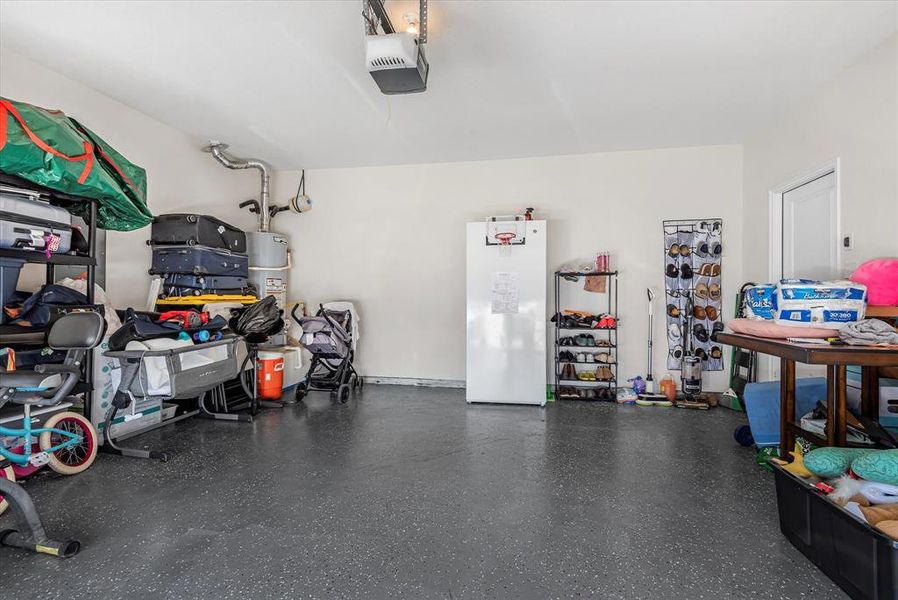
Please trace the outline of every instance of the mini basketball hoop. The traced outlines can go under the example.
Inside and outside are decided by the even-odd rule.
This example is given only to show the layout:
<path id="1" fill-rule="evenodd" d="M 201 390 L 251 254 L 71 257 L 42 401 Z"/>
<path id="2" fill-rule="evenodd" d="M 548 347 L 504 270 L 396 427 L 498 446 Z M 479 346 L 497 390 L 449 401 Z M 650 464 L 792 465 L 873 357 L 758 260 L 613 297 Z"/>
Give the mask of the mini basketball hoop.
<path id="1" fill-rule="evenodd" d="M 500 256 L 510 256 L 512 252 L 512 247 L 525 244 L 526 240 L 526 222 L 523 215 L 510 215 L 508 216 L 495 216 L 486 218 L 486 239 L 485 241 L 487 246 L 498 246 Z"/>
<path id="2" fill-rule="evenodd" d="M 513 240 L 517 237 L 516 233 L 508 231 L 496 232 L 493 237 L 499 242 L 499 252 L 500 256 L 510 256 L 512 244 Z"/>

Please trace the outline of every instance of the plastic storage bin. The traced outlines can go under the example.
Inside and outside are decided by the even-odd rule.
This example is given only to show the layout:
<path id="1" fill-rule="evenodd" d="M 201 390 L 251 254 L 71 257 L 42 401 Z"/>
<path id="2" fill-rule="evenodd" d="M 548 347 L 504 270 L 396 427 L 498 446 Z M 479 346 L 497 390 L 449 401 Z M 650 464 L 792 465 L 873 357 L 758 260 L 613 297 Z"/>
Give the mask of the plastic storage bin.
<path id="1" fill-rule="evenodd" d="M 819 491 L 772 463 L 774 471 L 781 532 L 785 537 L 823 572 L 855 600 L 898 600 L 898 543 L 826 499 Z"/>
<path id="2" fill-rule="evenodd" d="M 778 381 L 751 383 L 745 387 L 743 399 L 753 438 L 757 447 L 777 446 L 780 442 L 780 385 Z M 826 401 L 826 378 L 802 378 L 796 380 L 795 396 L 796 400 L 796 420 L 813 409 L 817 401 Z"/>

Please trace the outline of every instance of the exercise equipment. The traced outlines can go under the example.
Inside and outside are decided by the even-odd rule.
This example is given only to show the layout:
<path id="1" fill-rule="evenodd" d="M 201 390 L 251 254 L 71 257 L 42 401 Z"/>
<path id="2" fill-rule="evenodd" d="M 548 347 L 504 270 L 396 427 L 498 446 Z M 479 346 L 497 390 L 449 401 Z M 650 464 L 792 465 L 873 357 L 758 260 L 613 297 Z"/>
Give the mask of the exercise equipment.
<path id="1" fill-rule="evenodd" d="M 11 479 L 0 477 L 0 495 L 5 503 L 8 503 L 15 528 L 0 531 L 0 545 L 24 549 L 61 558 L 68 558 L 77 554 L 80 550 L 81 544 L 75 540 L 58 541 L 48 538 L 38 513 L 30 496 L 21 486 Z M 9 461 L 0 461 L 0 470 L 6 470 L 9 465 Z"/>

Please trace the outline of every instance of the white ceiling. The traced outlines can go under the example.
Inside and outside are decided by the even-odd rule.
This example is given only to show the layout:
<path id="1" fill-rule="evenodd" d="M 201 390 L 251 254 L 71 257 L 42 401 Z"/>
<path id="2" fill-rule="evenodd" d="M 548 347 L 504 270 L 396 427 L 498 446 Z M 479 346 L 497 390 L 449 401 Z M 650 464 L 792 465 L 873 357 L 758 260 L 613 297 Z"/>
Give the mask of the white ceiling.
<path id="1" fill-rule="evenodd" d="M 234 152 L 266 159 L 279 168 L 327 167 L 473 160 L 738 142 L 783 110 L 784 105 L 808 93 L 894 32 L 898 23 L 898 4 L 891 2 L 637 2 L 431 1 L 430 38 L 426 48 L 431 65 L 429 88 L 423 95 L 382 96 L 365 70 L 361 1 L 283 2 L 24 2 L 3 0 L 0 4 L 0 43 L 192 135 L 198 143 L 213 137 L 230 143 Z M 396 20 L 418 2 L 386 1 Z"/>

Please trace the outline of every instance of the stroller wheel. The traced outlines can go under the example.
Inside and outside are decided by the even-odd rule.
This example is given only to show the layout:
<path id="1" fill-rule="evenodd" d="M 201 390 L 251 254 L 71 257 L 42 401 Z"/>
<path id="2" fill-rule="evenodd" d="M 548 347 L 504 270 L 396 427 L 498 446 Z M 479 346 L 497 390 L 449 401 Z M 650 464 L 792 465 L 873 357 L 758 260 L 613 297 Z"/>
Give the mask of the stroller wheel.
<path id="1" fill-rule="evenodd" d="M 351 392 L 349 384 L 341 384 L 337 391 L 337 396 L 341 403 L 346 403 L 348 400 Z"/>
<path id="2" fill-rule="evenodd" d="M 307 385 L 304 383 L 297 384 L 294 394 L 295 399 L 296 403 L 302 401 L 305 397 L 307 393 Z"/>

